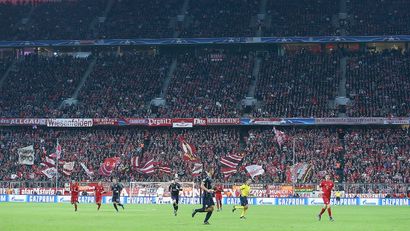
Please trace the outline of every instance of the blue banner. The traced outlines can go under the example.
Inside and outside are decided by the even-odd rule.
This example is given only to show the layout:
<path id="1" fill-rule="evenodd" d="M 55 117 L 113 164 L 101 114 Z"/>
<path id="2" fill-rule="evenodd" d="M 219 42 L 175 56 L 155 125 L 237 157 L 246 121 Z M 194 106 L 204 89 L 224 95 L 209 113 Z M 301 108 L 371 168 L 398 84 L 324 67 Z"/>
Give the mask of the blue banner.
<path id="1" fill-rule="evenodd" d="M 341 198 L 340 201 L 336 201 L 333 197 L 331 200 L 331 205 L 350 206 L 410 206 L 410 199 L 404 198 Z M 253 198 L 248 198 L 249 205 L 265 205 L 288 206 L 301 206 L 299 205 L 308 206 L 319 206 L 323 205 L 323 200 L 320 198 Z M 70 196 L 31 195 L 0 195 L 0 202 L 18 202 L 41 203 L 70 203 Z M 141 196 L 131 197 L 125 196 L 127 197 L 121 197 L 121 202 L 124 204 L 171 204 L 172 202 L 170 197 L 159 197 L 151 196 L 143 197 Z M 180 204 L 200 204 L 200 198 L 198 197 L 193 198 L 191 197 L 180 197 Z M 239 198 L 233 197 L 224 197 L 222 200 L 222 204 L 227 205 L 235 205 L 240 204 Z M 95 203 L 95 198 L 92 196 L 80 196 L 78 201 L 82 204 L 91 204 Z M 111 198 L 113 197 L 105 196 L 103 198 L 103 204 L 112 204 Z"/>
<path id="2" fill-rule="evenodd" d="M 25 41 L 0 41 L 0 47 L 41 47 L 64 46 L 118 46 L 153 45 L 181 45 L 190 44 L 188 45 L 197 44 L 237 44 L 274 43 L 278 44 L 283 43 L 344 43 L 393 42 L 410 42 L 410 35 L 398 35 L 396 36 L 330 36 L 308 37 L 231 37 L 209 38 L 174 38 L 152 39 L 114 39 L 92 40 L 47 40 Z"/>

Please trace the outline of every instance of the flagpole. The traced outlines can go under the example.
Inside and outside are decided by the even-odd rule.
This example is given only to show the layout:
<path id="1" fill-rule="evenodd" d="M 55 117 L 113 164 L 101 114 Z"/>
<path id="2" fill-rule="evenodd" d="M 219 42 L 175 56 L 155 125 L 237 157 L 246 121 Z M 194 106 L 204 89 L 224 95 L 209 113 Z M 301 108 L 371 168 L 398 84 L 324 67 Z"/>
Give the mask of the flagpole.
<path id="1" fill-rule="evenodd" d="M 57 152 L 58 152 L 56 149 L 56 154 L 57 154 L 56 161 L 57 159 L 56 164 L 56 177 L 55 188 L 55 192 L 57 196 L 58 182 L 58 172 L 59 158 L 59 154 Z M 57 149 L 59 143 L 57 138 L 57 144 L 56 148 Z"/>

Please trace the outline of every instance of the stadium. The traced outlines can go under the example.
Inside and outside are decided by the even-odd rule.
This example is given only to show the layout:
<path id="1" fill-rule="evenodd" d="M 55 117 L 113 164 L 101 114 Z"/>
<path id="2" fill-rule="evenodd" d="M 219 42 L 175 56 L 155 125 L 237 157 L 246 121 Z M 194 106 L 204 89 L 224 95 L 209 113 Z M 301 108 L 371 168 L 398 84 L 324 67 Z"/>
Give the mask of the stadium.
<path id="1" fill-rule="evenodd" d="M 410 223 L 410 1 L 406 0 L 0 0 L 0 231 L 90 230 L 316 230 L 408 230 Z"/>

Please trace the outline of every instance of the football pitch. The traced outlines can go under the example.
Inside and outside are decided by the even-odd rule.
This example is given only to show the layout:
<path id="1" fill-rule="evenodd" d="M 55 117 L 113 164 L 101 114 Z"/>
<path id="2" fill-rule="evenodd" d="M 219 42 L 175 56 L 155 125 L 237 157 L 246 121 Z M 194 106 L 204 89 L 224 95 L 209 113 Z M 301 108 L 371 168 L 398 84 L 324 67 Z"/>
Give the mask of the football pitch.
<path id="1" fill-rule="evenodd" d="M 81 231 L 108 230 L 112 231 L 119 230 L 123 231 L 128 230 L 138 231 L 153 230 L 165 231 L 204 230 L 216 231 L 232 230 L 241 231 L 278 230 L 282 231 L 293 230 L 313 231 L 346 230 L 375 231 L 409 230 L 410 224 L 410 207 L 406 206 L 398 207 L 376 207 L 334 206 L 332 211 L 335 222 L 330 222 L 326 212 L 320 222 L 315 218 L 321 208 L 317 206 L 251 206 L 248 212 L 246 220 L 239 220 L 240 211 L 232 212 L 232 206 L 225 206 L 222 212 L 214 212 L 210 220 L 210 225 L 203 225 L 204 213 L 198 214 L 193 219 L 191 215 L 192 209 L 200 206 L 188 205 L 180 205 L 178 216 L 174 217 L 171 205 L 125 205 L 125 209 L 117 213 L 111 205 L 103 205 L 100 211 L 96 212 L 96 206 L 91 204 L 79 204 L 79 212 L 74 212 L 72 206 L 68 204 L 16 203 L 0 203 L 0 231 L 45 231 L 49 230 L 58 231 Z"/>

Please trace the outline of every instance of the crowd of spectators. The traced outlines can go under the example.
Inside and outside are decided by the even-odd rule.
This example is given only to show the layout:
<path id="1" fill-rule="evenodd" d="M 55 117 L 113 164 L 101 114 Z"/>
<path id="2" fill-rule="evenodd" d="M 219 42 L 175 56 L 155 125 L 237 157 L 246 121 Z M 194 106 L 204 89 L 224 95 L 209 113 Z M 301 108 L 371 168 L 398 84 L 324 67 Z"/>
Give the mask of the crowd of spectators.
<path id="1" fill-rule="evenodd" d="M 410 57 L 408 52 L 403 52 L 399 50 L 390 51 L 361 53 L 354 53 L 349 55 L 346 75 L 347 79 L 346 89 L 349 97 L 352 101 L 347 111 L 348 115 L 354 117 L 366 116 L 371 117 L 410 116 L 410 94 L 408 90 L 410 87 L 410 81 L 409 77 L 410 73 Z"/>
<path id="2" fill-rule="evenodd" d="M 64 129 L 1 128 L 0 133 L 0 179 L 9 181 L 14 173 L 19 181 L 31 181 L 50 180 L 39 171 L 44 168 L 40 165 L 44 157 L 43 146 L 47 154 L 53 153 L 57 137 L 63 149 L 61 160 L 77 162 L 71 176 L 60 175 L 63 183 L 73 177 L 79 180 L 90 180 L 83 169 L 79 163 L 83 163 L 95 174 L 91 180 L 110 180 L 98 174 L 98 169 L 106 157 L 121 157 L 121 162 L 111 175 L 125 181 L 168 181 L 177 173 L 183 181 L 193 181 L 192 170 L 193 163 L 182 160 L 182 151 L 177 137 L 181 135 L 197 149 L 197 154 L 205 168 L 212 167 L 216 170 L 215 179 L 219 181 L 243 182 L 248 176 L 244 167 L 251 164 L 261 164 L 265 170 L 265 174 L 256 178 L 255 181 L 261 183 L 273 182 L 278 183 L 289 183 L 288 171 L 294 163 L 304 163 L 310 165 L 312 173 L 301 181 L 305 183 L 317 183 L 328 173 L 334 179 L 349 183 L 379 183 L 383 184 L 402 183 L 410 183 L 410 139 L 408 130 L 399 127 L 377 128 L 372 127 L 360 128 L 346 128 L 342 138 L 335 128 L 280 128 L 288 137 L 280 147 L 275 139 L 271 128 L 254 128 L 249 130 L 221 127 L 223 128 L 200 128 L 181 130 L 167 128 L 145 129 L 128 128 Z M 170 166 L 172 174 L 160 173 L 146 175 L 136 171 L 131 162 L 132 156 L 140 156 L 142 164 L 153 157 L 157 166 Z M 226 179 L 221 171 L 223 166 L 219 160 L 227 154 L 244 155 L 237 168 L 239 171 Z M 17 149 L 28 145 L 35 145 L 35 165 L 18 165 Z M 295 157 L 292 156 L 295 149 Z"/>
<path id="3" fill-rule="evenodd" d="M 330 107 L 329 101 L 334 100 L 337 95 L 340 80 L 339 67 L 339 55 L 336 53 L 314 53 L 303 49 L 295 52 L 290 52 L 284 55 L 276 55 L 272 52 L 270 55 L 265 57 L 261 66 L 257 88 L 256 97 L 262 104 L 256 107 L 253 113 L 253 117 L 334 117 L 338 113 Z"/>
<path id="4" fill-rule="evenodd" d="M 333 1 L 321 0 L 277 0 L 275 1 L 267 1 L 267 22 L 261 22 L 263 29 L 263 36 L 289 36 L 291 37 L 296 36 L 327 36 L 336 35 L 336 30 L 332 24 L 332 17 L 338 13 L 338 4 Z"/>
<path id="5" fill-rule="evenodd" d="M 75 0 L 73 1 L 28 1 L 0 3 L 0 20 L 3 25 L 0 31 L 0 40 L 74 39 L 145 38 L 167 38 L 175 36 L 186 37 L 252 37 L 257 35 L 257 31 L 261 31 L 263 36 L 326 36 L 339 35 L 338 24 L 342 23 L 347 35 L 406 35 L 410 30 L 408 23 L 410 17 L 410 3 L 406 0 L 352 0 L 347 2 L 347 18 L 340 21 L 338 15 L 341 10 L 338 2 L 323 0 L 285 0 L 267 1 L 266 7 L 262 7 L 262 0 L 201 0 L 189 1 L 185 9 L 183 0 L 141 0 L 137 1 L 127 0 L 93 0 L 83 1 Z M 260 13 L 265 8 L 264 18 Z"/>
<path id="6" fill-rule="evenodd" d="M 81 58 L 75 58 L 70 56 L 58 57 L 49 57 L 37 55 L 28 55 L 21 58 L 17 61 L 6 79 L 0 92 L 0 117 L 39 117 L 43 118 L 52 117 L 58 117 L 62 114 L 58 109 L 63 100 L 69 98 L 76 88 L 89 63 L 89 59 Z"/>
<path id="7" fill-rule="evenodd" d="M 143 54 L 135 53 L 125 53 L 121 56 L 113 55 L 106 55 L 99 57 L 93 70 L 81 91 L 78 99 L 80 103 L 76 106 L 63 109 L 64 116 L 90 117 L 97 118 L 107 117 L 111 118 L 134 117 L 147 117 L 150 113 L 150 101 L 159 96 L 161 91 L 164 80 L 168 71 L 171 59 L 164 55 Z"/>
<path id="8" fill-rule="evenodd" d="M 251 53 L 229 53 L 231 52 L 222 53 L 219 51 L 210 51 L 199 54 L 187 53 L 179 56 L 177 69 L 171 79 L 171 82 L 167 92 L 166 98 L 167 106 L 159 110 L 159 115 L 163 117 L 237 117 L 241 116 L 240 102 L 247 93 L 252 77 L 252 72 L 254 59 Z"/>
<path id="9" fill-rule="evenodd" d="M 408 22 L 410 19 L 410 2 L 406 0 L 352 0 L 348 2 L 348 11 L 351 18 L 347 20 L 348 24 L 348 31 L 349 35 L 408 35 L 410 31 L 410 26 Z"/>

